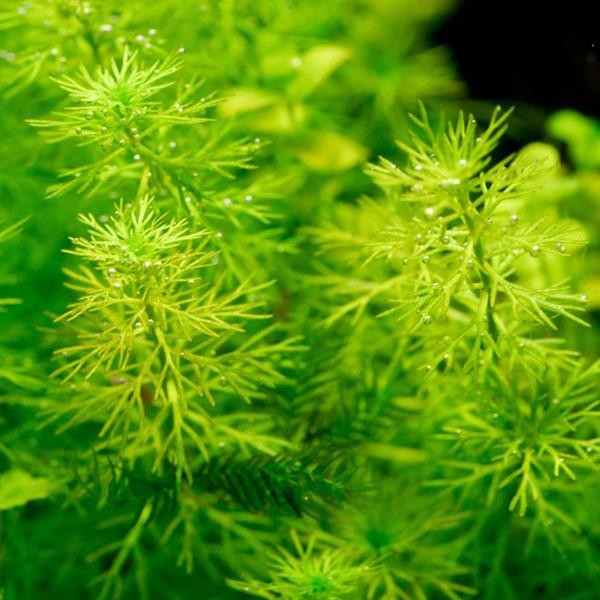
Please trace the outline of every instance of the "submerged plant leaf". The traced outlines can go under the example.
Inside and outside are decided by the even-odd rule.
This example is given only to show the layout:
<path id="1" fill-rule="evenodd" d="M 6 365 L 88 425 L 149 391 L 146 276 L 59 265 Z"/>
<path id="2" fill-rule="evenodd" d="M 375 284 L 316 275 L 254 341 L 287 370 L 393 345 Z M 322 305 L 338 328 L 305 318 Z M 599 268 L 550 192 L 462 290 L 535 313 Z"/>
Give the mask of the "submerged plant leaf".
<path id="1" fill-rule="evenodd" d="M 6 510 L 27 504 L 32 501 L 47 498 L 56 492 L 60 486 L 57 482 L 47 478 L 34 476 L 24 470 L 18 469 L 11 469 L 0 474 L 0 510 Z"/>

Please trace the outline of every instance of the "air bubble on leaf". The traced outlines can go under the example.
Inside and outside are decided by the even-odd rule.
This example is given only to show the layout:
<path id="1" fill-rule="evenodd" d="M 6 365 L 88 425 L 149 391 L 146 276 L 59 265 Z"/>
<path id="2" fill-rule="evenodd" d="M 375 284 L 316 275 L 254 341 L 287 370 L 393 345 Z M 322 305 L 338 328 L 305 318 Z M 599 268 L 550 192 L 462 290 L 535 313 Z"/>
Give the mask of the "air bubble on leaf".
<path id="1" fill-rule="evenodd" d="M 290 63 L 293 68 L 298 68 L 302 66 L 302 60 L 300 57 L 296 56 L 295 56 L 291 59 Z"/>
<path id="2" fill-rule="evenodd" d="M 184 196 L 184 202 L 188 204 L 191 203 L 192 199 L 190 196 L 186 196 L 185 198 Z"/>
<path id="3" fill-rule="evenodd" d="M 232 204 L 233 203 L 231 198 L 227 198 L 223 199 L 223 205 L 226 207 L 230 207 Z"/>
<path id="4" fill-rule="evenodd" d="M 567 251 L 566 250 L 565 246 L 562 243 L 558 243 L 557 242 L 556 247 L 559 253 L 563 254 Z"/>
<path id="5" fill-rule="evenodd" d="M 2 49 L 1 51 L 0 49 L 0 58 L 1 58 L 7 62 L 14 62 L 16 59 L 16 53 L 12 52 Z"/>
<path id="6" fill-rule="evenodd" d="M 54 47 L 50 49 L 50 53 L 52 56 L 56 56 L 60 53 L 59 52 L 58 48 Z"/>
<path id="7" fill-rule="evenodd" d="M 486 220 L 486 224 L 488 225 L 492 225 L 494 221 L 493 222 L 493 218 L 489 217 Z"/>
<path id="8" fill-rule="evenodd" d="M 221 376 L 219 380 L 219 382 L 222 387 L 226 387 L 228 384 L 228 383 L 227 379 L 223 376 Z"/>
<path id="9" fill-rule="evenodd" d="M 405 258 L 402 259 L 402 264 L 403 266 L 407 266 L 409 262 L 409 259 L 405 257 Z"/>
<path id="10" fill-rule="evenodd" d="M 99 220 L 102 223 L 107 223 L 109 221 L 109 217 L 108 216 L 103 214 L 104 215 L 100 215 Z"/>
<path id="11" fill-rule="evenodd" d="M 411 186 L 411 190 L 415 192 L 421 191 L 423 189 L 423 185 L 420 183 L 416 183 Z"/>
<path id="12" fill-rule="evenodd" d="M 109 23 L 105 23 L 100 25 L 99 30 L 100 32 L 107 33 L 111 32 L 113 29 L 113 25 Z"/>
<path id="13" fill-rule="evenodd" d="M 112 267 L 109 267 L 107 271 L 109 275 L 114 276 L 117 272 L 116 268 Z"/>
<path id="14" fill-rule="evenodd" d="M 221 239 L 223 239 L 223 233 L 221 232 L 216 232 L 215 235 L 216 238 L 220 240 Z"/>
<path id="15" fill-rule="evenodd" d="M 450 240 L 450 238 L 446 235 L 442 237 L 441 240 L 443 244 L 449 244 Z"/>
<path id="16" fill-rule="evenodd" d="M 135 323 L 135 328 L 139 329 L 140 328 L 142 327 L 142 323 L 138 321 L 138 322 Z"/>
<path id="17" fill-rule="evenodd" d="M 444 186 L 457 186 L 461 184 L 461 179 L 457 178 L 447 178 L 443 180 L 442 180 L 441 184 Z"/>
<path id="18" fill-rule="evenodd" d="M 415 163 L 414 168 L 417 171 L 421 171 L 423 170 L 423 166 L 420 164 L 416 164 Z"/>
<path id="19" fill-rule="evenodd" d="M 113 287 L 118 289 L 122 287 L 122 283 L 119 281 L 117 281 L 113 283 Z"/>
<path id="20" fill-rule="evenodd" d="M 170 141 L 168 144 L 169 148 L 175 148 L 177 145 L 176 141 Z"/>
<path id="21" fill-rule="evenodd" d="M 519 216 L 516 214 L 511 214 L 509 218 L 509 222 L 513 225 L 517 224 L 519 220 Z"/>
<path id="22" fill-rule="evenodd" d="M 423 264 L 428 264 L 430 262 L 430 258 L 427 254 L 426 256 L 423 256 L 422 260 Z"/>
<path id="23" fill-rule="evenodd" d="M 185 49 L 184 47 L 180 47 L 177 52 L 180 54 L 181 54 L 185 53 Z"/>
<path id="24" fill-rule="evenodd" d="M 533 257 L 538 257 L 540 253 L 541 249 L 539 245 L 536 244 L 532 246 L 530 250 L 530 255 Z"/>
<path id="25" fill-rule="evenodd" d="M 467 160 L 465 159 L 459 159 L 458 161 L 458 165 L 461 166 L 466 166 L 467 164 Z"/>
<path id="26" fill-rule="evenodd" d="M 554 405 L 558 405 L 560 401 L 559 400 L 558 398 L 553 398 L 551 401 L 552 404 Z"/>
<path id="27" fill-rule="evenodd" d="M 580 297 L 580 301 L 583 303 L 587 303 L 588 301 L 588 296 L 586 294 L 582 294 Z"/>
<path id="28" fill-rule="evenodd" d="M 151 268 L 152 266 L 152 262 L 151 260 L 147 260 L 143 262 L 145 268 Z"/>
<path id="29" fill-rule="evenodd" d="M 155 36 L 157 34 L 157 30 L 154 28 L 150 28 L 148 31 L 148 35 L 151 36 Z"/>
<path id="30" fill-rule="evenodd" d="M 251 194 L 247 194 L 246 196 L 245 194 L 244 200 L 249 203 L 253 201 L 254 199 L 254 198 Z"/>
<path id="31" fill-rule="evenodd" d="M 133 160 L 136 161 L 140 161 L 141 159 L 141 158 L 140 154 L 136 154 L 133 156 Z"/>
<path id="32" fill-rule="evenodd" d="M 426 207 L 424 210 L 424 215 L 428 218 L 432 218 L 435 214 L 435 208 L 433 207 Z"/>
<path id="33" fill-rule="evenodd" d="M 427 315 L 423 315 L 422 320 L 423 324 L 428 325 L 432 323 L 432 318 L 430 315 L 426 314 Z"/>
<path id="34" fill-rule="evenodd" d="M 143 34 L 139 34 L 135 36 L 135 39 L 136 41 L 141 43 L 142 42 L 145 40 L 145 36 Z"/>

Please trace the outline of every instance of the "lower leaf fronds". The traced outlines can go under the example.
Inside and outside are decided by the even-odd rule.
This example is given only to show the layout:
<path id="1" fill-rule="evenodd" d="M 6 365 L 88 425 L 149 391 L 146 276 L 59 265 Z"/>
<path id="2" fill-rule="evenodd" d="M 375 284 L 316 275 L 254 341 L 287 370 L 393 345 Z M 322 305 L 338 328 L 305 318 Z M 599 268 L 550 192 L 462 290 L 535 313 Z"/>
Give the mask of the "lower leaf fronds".
<path id="1" fill-rule="evenodd" d="M 320 513 L 329 503 L 340 506 L 354 490 L 348 474 L 340 473 L 339 465 L 333 464 L 325 458 L 317 462 L 309 455 L 269 457 L 261 456 L 241 461 L 234 456 L 224 456 L 203 465 L 194 475 L 196 484 L 208 491 L 225 493 L 231 501 L 253 512 L 270 509 L 280 514 L 289 514 L 301 517 L 306 513 Z"/>

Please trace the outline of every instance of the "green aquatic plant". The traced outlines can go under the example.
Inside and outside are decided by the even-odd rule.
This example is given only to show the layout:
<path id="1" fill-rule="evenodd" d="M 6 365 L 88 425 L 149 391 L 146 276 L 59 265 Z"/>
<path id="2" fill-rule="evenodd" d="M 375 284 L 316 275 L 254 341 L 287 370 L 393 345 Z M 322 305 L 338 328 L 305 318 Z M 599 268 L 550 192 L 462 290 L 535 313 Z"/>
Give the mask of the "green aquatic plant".
<path id="1" fill-rule="evenodd" d="M 595 598 L 600 592 L 597 518 L 599 435 L 597 338 L 594 287 L 596 170 L 593 122 L 567 112 L 551 120 L 548 131 L 570 147 L 572 166 L 564 165 L 555 147 L 536 142 L 502 159 L 511 111 L 491 110 L 488 118 L 438 111 L 463 92 L 446 49 L 433 47 L 430 33 L 454 3 L 446 0 L 172 2 L 5 1 L 0 8 L 1 132 L 11 150 L 0 157 L 1 297 L 0 306 L 0 597 L 9 600 L 45 597 L 342 599 Z"/>
<path id="2" fill-rule="evenodd" d="M 216 405 L 218 396 L 232 394 L 247 402 L 265 395 L 263 391 L 284 382 L 285 378 L 271 362 L 272 357 L 284 354 L 291 345 L 290 340 L 267 344 L 268 329 L 242 338 L 247 320 L 266 318 L 258 310 L 261 302 L 245 300 L 257 292 L 258 288 L 245 285 L 228 292 L 222 290 L 222 275 L 208 275 L 217 253 L 203 250 L 204 231 L 189 232 L 183 221 L 167 221 L 153 212 L 148 198 L 142 198 L 135 207 L 118 206 L 116 213 L 106 224 L 99 223 L 92 215 L 81 218 L 91 231 L 89 239 L 75 238 L 72 252 L 92 266 L 68 272 L 71 287 L 81 296 L 60 319 L 67 327 L 73 343 L 56 352 L 65 359 L 55 373 L 72 382 L 76 392 L 69 403 L 63 399 L 52 409 L 57 414 L 73 414 L 61 430 L 89 420 L 105 419 L 99 435 L 107 435 L 106 446 L 119 445 L 119 436 L 130 451 L 155 455 L 156 469 L 165 458 L 175 465 L 178 480 L 183 472 L 192 480 L 188 446 L 192 445 L 207 460 L 210 456 L 209 447 L 232 442 L 239 443 L 244 451 L 253 446 L 272 451 L 285 442 L 258 433 L 236 432 L 230 413 L 222 424 L 206 410 Z"/>

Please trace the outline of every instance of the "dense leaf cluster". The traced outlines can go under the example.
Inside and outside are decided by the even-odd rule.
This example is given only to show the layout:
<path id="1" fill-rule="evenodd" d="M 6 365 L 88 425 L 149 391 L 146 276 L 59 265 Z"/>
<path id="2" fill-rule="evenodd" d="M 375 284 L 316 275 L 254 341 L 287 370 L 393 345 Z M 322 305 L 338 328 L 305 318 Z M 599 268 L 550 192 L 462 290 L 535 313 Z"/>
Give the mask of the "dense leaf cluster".
<path id="1" fill-rule="evenodd" d="M 0 407 L 0 599 L 73 598 L 211 598 L 324 599 L 595 598 L 600 594 L 599 464 L 600 444 L 597 308 L 600 304 L 598 126 L 567 110 L 549 120 L 548 133 L 567 144 L 571 171 L 551 144 L 535 143 L 502 158 L 511 112 L 485 106 L 474 116 L 454 109 L 462 89 L 445 49 L 431 47 L 430 32 L 452 5 L 450 0 L 158 1 L 5 0 L 0 7 L 1 134 L 9 150 L 0 157 L 1 274 Z"/>

